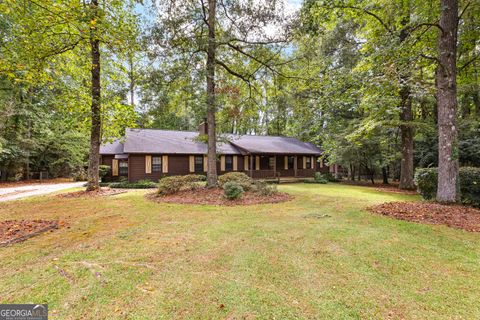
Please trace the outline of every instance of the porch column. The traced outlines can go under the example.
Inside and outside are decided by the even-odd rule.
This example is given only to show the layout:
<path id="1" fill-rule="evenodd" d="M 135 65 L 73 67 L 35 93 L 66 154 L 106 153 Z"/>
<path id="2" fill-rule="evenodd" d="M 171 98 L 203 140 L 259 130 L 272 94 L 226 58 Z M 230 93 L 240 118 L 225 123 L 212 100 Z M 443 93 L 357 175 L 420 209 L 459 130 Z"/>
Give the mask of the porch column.
<path id="1" fill-rule="evenodd" d="M 277 177 L 276 174 L 276 155 L 274 155 L 274 166 L 273 164 L 274 175 L 275 179 Z"/>
<path id="2" fill-rule="evenodd" d="M 253 156 L 251 153 L 249 156 L 250 168 L 249 166 L 250 172 L 250 177 L 253 178 Z"/>
<path id="3" fill-rule="evenodd" d="M 298 166 L 297 157 L 295 154 L 294 159 L 294 177 L 297 177 L 297 172 Z"/>

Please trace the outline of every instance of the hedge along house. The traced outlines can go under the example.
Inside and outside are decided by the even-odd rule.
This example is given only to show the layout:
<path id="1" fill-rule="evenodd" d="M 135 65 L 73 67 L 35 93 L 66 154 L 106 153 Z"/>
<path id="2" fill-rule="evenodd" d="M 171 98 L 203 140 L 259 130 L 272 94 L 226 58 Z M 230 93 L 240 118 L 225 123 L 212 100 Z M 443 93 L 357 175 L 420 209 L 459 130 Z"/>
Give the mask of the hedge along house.
<path id="1" fill-rule="evenodd" d="M 106 176 L 106 180 L 117 180 L 123 176 L 132 182 L 144 179 L 156 181 L 166 175 L 207 174 L 207 144 L 199 139 L 200 134 L 206 132 L 205 126 L 201 124 L 199 132 L 146 129 L 127 129 L 124 142 L 116 141 L 112 143 L 103 144 L 100 149 L 101 159 L 101 164 L 111 166 L 110 173 Z M 219 175 L 229 172 L 243 172 L 255 179 L 263 179 L 289 177 L 312 177 L 315 171 L 328 172 L 328 167 L 324 166 L 322 161 L 318 162 L 321 150 L 312 144 L 300 141 L 294 138 L 277 136 L 234 135 L 225 135 L 225 142 L 217 142 L 217 171 Z"/>

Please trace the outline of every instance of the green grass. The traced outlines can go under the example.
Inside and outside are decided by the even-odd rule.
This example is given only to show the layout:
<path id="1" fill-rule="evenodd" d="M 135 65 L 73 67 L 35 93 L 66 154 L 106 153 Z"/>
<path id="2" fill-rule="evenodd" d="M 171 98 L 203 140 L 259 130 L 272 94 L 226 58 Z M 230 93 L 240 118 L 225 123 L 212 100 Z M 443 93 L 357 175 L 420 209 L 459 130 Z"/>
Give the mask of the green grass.
<path id="1" fill-rule="evenodd" d="M 371 188 L 339 185 L 292 184 L 279 186 L 280 190 L 295 194 L 295 200 L 279 204 L 235 207 L 196 206 L 152 203 L 142 198 L 146 191 L 139 191 L 98 199 L 64 199 L 48 196 L 0 204 L 0 219 L 60 218 L 68 222 L 70 226 L 0 250 L 0 303 L 48 303 L 50 312 L 57 319 L 179 319 L 253 319 L 477 319 L 480 314 L 480 235 L 442 226 L 422 225 L 370 214 L 363 208 L 377 203 L 402 200 L 418 200 L 418 197 L 379 192 Z"/>

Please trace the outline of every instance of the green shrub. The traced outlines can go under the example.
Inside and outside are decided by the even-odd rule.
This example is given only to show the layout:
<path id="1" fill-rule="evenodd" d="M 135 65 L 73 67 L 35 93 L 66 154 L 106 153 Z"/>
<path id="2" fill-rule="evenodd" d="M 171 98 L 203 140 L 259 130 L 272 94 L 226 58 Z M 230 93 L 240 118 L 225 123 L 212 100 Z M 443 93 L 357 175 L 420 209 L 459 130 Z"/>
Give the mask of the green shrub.
<path id="1" fill-rule="evenodd" d="M 327 182 L 338 182 L 339 180 L 335 178 L 335 177 L 332 173 L 328 172 L 321 174 L 323 178 L 327 180 Z"/>
<path id="2" fill-rule="evenodd" d="M 201 182 L 205 180 L 205 177 L 201 175 L 186 175 L 184 176 L 168 176 L 161 179 L 158 185 L 158 193 L 162 195 L 174 194 L 180 191 L 188 190 L 192 190 L 201 187 Z"/>
<path id="3" fill-rule="evenodd" d="M 223 185 L 224 193 L 225 197 L 230 200 L 232 200 L 239 199 L 242 195 L 244 191 L 243 187 L 238 183 L 235 181 L 228 181 Z"/>
<path id="4" fill-rule="evenodd" d="M 141 189 L 156 188 L 158 184 L 150 180 L 140 180 L 137 182 L 118 182 L 110 183 L 107 185 L 111 188 L 116 188 L 135 189 Z"/>
<path id="5" fill-rule="evenodd" d="M 243 189 L 245 191 L 251 190 L 253 181 L 249 176 L 244 173 L 240 172 L 230 172 L 219 176 L 218 181 L 219 186 L 222 187 L 228 182 L 232 181 L 238 183 Z"/>
<path id="6" fill-rule="evenodd" d="M 414 179 L 417 186 L 418 191 L 424 199 L 428 200 L 432 199 L 436 197 L 437 187 L 438 175 L 437 168 L 421 168 L 416 170 Z"/>
<path id="7" fill-rule="evenodd" d="M 252 189 L 252 191 L 259 194 L 263 196 L 269 196 L 277 193 L 278 192 L 277 187 L 277 185 L 273 184 L 269 184 L 264 181 L 258 180 L 254 182 Z"/>
<path id="8" fill-rule="evenodd" d="M 183 177 L 186 182 L 199 182 L 206 181 L 206 176 L 204 175 L 194 174 L 184 175 Z"/>
<path id="9" fill-rule="evenodd" d="M 463 204 L 480 207 L 480 168 L 474 167 L 462 167 L 459 171 L 461 201 Z M 424 199 L 435 199 L 437 191 L 438 173 L 437 168 L 422 168 L 416 170 L 415 177 L 415 182 L 419 192 Z"/>
<path id="10" fill-rule="evenodd" d="M 99 168 L 99 176 L 102 181 L 103 179 L 110 171 L 111 167 L 107 165 L 100 165 Z"/>
<path id="11" fill-rule="evenodd" d="M 323 175 L 319 172 L 315 172 L 314 177 L 314 183 L 325 184 L 326 184 L 330 181 L 329 178 L 324 175 Z"/>

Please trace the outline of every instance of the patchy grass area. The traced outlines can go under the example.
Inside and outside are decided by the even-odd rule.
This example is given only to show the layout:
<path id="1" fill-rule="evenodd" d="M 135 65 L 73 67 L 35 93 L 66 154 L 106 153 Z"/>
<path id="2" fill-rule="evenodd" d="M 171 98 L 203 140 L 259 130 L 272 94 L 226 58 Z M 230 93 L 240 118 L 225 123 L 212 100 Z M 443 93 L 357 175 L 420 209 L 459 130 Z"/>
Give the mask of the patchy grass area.
<path id="1" fill-rule="evenodd" d="M 37 236 L 22 243 L 0 249 L 0 303 L 48 303 L 50 313 L 61 319 L 163 318 L 294 319 L 302 318 L 343 319 L 373 318 L 380 319 L 472 319 L 480 317 L 480 237 L 478 233 L 471 233 L 447 227 L 406 222 L 368 213 L 364 208 L 382 202 L 420 199 L 416 196 L 379 192 L 371 188 L 333 184 L 322 185 L 294 184 L 279 186 L 280 191 L 295 194 L 295 200 L 284 203 L 234 207 L 166 204 L 153 203 L 144 199 L 145 190 L 101 198 L 72 198 L 44 197 L 0 204 L 0 220 L 21 219 L 63 219 L 70 227 Z"/>

